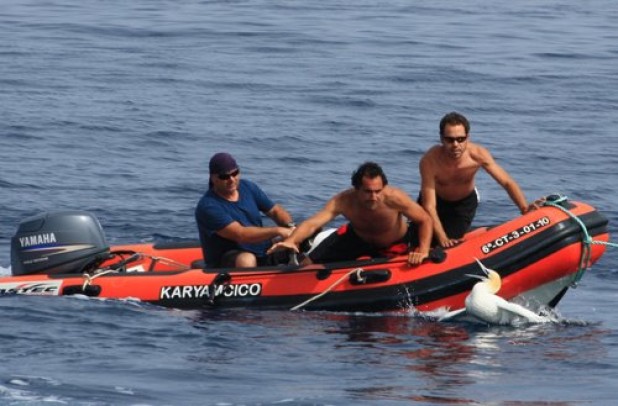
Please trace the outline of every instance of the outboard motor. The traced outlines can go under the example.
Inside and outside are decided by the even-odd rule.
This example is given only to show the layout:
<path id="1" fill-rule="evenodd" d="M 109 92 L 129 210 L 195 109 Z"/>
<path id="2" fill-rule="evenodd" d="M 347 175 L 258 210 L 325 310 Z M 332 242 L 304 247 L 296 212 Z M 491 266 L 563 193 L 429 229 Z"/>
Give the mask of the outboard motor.
<path id="1" fill-rule="evenodd" d="M 61 212 L 46 212 L 23 220 L 19 225 L 16 234 L 11 239 L 11 262 L 12 274 L 16 276 L 36 273 L 51 274 L 74 273 L 82 272 L 89 265 L 97 264 L 109 257 L 110 249 L 106 241 L 101 225 L 93 214 L 85 211 L 63 211 Z"/>

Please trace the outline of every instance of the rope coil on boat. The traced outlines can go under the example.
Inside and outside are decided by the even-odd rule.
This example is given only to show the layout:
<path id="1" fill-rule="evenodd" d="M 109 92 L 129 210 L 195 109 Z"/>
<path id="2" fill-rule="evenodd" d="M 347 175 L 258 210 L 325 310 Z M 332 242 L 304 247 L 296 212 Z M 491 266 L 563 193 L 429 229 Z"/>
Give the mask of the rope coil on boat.
<path id="1" fill-rule="evenodd" d="M 151 263 L 147 271 L 149 272 L 153 271 L 157 263 L 178 267 L 178 270 L 183 271 L 191 269 L 188 265 L 168 258 L 155 256 L 141 253 L 134 253 L 133 255 L 117 263 L 105 268 L 95 270 L 93 274 L 83 273 L 84 282 L 82 286 L 82 290 L 85 291 L 87 287 L 91 285 L 93 280 L 104 275 L 121 273 L 123 272 L 127 272 L 126 266 L 130 263 L 143 258 L 147 258 L 151 259 Z"/>
<path id="2" fill-rule="evenodd" d="M 545 206 L 549 206 L 557 208 L 565 213 L 574 220 L 580 227 L 584 235 L 582 239 L 582 253 L 577 271 L 573 282 L 572 283 L 573 287 L 576 287 L 578 282 L 580 281 L 584 273 L 591 265 L 591 249 L 592 245 L 604 245 L 618 248 L 618 244 L 597 240 L 593 240 L 588 231 L 588 230 L 582 220 L 562 205 L 562 204 L 568 200 L 566 196 L 562 195 L 550 195 L 542 204 Z"/>
<path id="3" fill-rule="evenodd" d="M 91 275 L 91 274 L 84 273 L 83 275 L 84 279 L 84 282 L 82 286 L 82 290 L 84 291 L 86 290 L 88 286 L 90 286 L 93 280 L 101 276 L 112 273 L 118 273 L 119 271 L 115 269 L 109 269 L 104 271 L 96 273 Z"/>

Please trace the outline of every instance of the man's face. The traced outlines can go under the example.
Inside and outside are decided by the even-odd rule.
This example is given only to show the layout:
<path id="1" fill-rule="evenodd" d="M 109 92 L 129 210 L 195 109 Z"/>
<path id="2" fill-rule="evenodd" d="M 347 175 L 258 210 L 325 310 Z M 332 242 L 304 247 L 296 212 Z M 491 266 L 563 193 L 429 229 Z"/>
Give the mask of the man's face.
<path id="1" fill-rule="evenodd" d="M 382 201 L 384 185 L 381 177 L 379 176 L 372 178 L 365 176 L 361 179 L 361 184 L 357 191 L 357 195 L 361 203 L 365 208 L 373 210 L 378 207 L 378 204 Z"/>
<path id="2" fill-rule="evenodd" d="M 240 178 L 240 173 L 238 168 L 225 174 L 211 175 L 211 180 L 216 191 L 221 193 L 226 194 L 232 193 L 237 190 Z"/>
<path id="3" fill-rule="evenodd" d="M 441 137 L 441 142 L 447 153 L 451 157 L 455 159 L 461 157 L 466 149 L 468 140 L 468 134 L 466 134 L 465 127 L 460 124 L 455 125 L 446 125 L 444 129 L 444 133 Z"/>

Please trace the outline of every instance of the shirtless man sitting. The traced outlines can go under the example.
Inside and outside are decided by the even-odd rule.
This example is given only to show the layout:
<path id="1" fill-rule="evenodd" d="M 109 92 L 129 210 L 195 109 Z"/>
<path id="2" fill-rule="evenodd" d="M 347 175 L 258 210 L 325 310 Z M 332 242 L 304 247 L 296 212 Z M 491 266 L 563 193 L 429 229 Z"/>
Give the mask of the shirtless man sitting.
<path id="1" fill-rule="evenodd" d="M 408 262 L 414 265 L 419 264 L 428 256 L 432 232 L 432 222 L 430 217 L 422 208 L 400 189 L 389 186 L 386 176 L 378 164 L 371 162 L 365 162 L 352 175 L 352 187 L 339 193 L 330 199 L 320 211 L 299 225 L 288 238 L 275 244 L 269 249 L 268 253 L 283 249 L 291 249 L 298 253 L 301 242 L 339 215 L 344 216 L 350 223 L 330 235 L 314 250 L 302 260 L 302 264 L 335 262 L 355 259 L 361 256 L 381 256 L 381 251 L 399 243 L 409 243 L 408 223 L 406 218 L 418 228 L 419 246 L 408 255 Z"/>
<path id="2" fill-rule="evenodd" d="M 458 243 L 470 227 L 478 205 L 478 198 L 475 186 L 475 175 L 481 167 L 503 187 L 522 214 L 535 206 L 528 206 L 525 196 L 519 186 L 503 168 L 497 164 L 487 149 L 469 140 L 470 124 L 464 116 L 456 112 L 445 114 L 440 123 L 440 133 L 441 143 L 428 150 L 420 161 L 421 189 L 419 200 L 433 220 L 434 240 L 443 247 L 451 247 Z"/>

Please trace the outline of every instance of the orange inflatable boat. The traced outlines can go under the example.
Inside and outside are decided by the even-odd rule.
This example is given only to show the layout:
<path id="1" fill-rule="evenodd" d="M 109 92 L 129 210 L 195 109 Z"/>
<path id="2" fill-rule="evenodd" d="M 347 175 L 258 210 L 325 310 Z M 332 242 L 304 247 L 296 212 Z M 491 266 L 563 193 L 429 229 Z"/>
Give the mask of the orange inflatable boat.
<path id="1" fill-rule="evenodd" d="M 101 226 L 92 214 L 83 211 L 46 213 L 23 220 L 12 240 L 12 276 L 0 277 L 0 294 L 61 295 L 83 295 L 100 298 L 119 299 L 132 298 L 162 306 L 186 309 L 210 307 L 233 307 L 349 311 L 387 311 L 414 308 L 420 311 L 463 308 L 466 296 L 476 281 L 468 274 L 482 274 L 474 258 L 500 273 L 503 283 L 499 295 L 508 300 L 518 299 L 540 306 L 555 306 L 572 284 L 580 279 L 587 268 L 601 257 L 605 250 L 604 242 L 609 241 L 608 220 L 593 207 L 584 203 L 555 198 L 541 208 L 496 226 L 476 230 L 466 235 L 464 242 L 450 249 L 433 249 L 429 260 L 418 266 L 408 266 L 405 255 L 388 258 L 367 258 L 354 261 L 305 266 L 291 265 L 245 269 L 202 269 L 202 253 L 197 242 L 108 246 Z"/>

